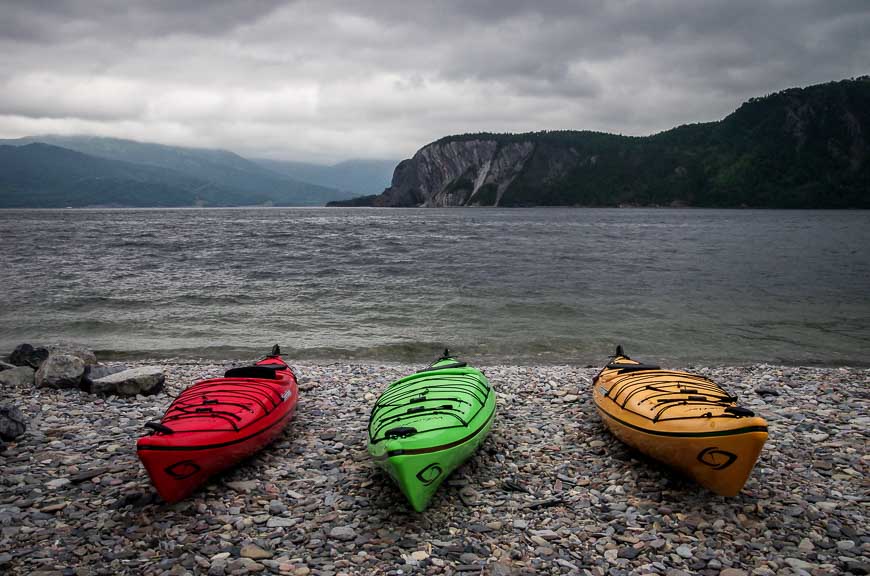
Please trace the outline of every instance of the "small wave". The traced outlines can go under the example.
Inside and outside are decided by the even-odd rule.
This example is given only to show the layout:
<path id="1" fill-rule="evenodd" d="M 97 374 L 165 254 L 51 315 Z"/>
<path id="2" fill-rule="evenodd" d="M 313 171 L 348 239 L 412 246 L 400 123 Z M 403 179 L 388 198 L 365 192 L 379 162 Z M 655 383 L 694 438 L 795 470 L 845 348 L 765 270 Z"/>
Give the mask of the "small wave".
<path id="1" fill-rule="evenodd" d="M 167 348 L 144 348 L 140 350 L 112 349 L 107 348 L 95 350 L 96 355 L 100 361 L 143 360 L 157 359 L 162 360 L 188 360 L 198 359 L 218 361 L 225 361 L 263 357 L 269 352 L 270 346 L 265 346 L 261 348 L 238 346 L 214 346 Z"/>
<path id="2" fill-rule="evenodd" d="M 187 294 L 175 297 L 169 300 L 173 303 L 178 304 L 180 303 L 207 306 L 218 305 L 240 305 L 256 303 L 259 299 L 244 293 L 237 293 L 235 294 Z"/>
<path id="3" fill-rule="evenodd" d="M 523 365 L 546 364 L 585 364 L 591 361 L 589 354 L 579 355 L 576 344 L 559 346 L 554 346 L 552 342 L 540 342 L 522 350 L 502 348 L 491 344 L 433 341 L 400 341 L 367 346 L 327 347 L 295 347 L 281 343 L 282 354 L 287 361 L 339 362 L 343 361 L 362 362 L 390 362 L 426 365 L 436 358 L 447 348 L 459 358 L 477 364 L 495 363 Z M 271 346 L 264 342 L 264 346 L 216 346 L 212 345 L 200 347 L 156 348 L 137 350 L 102 349 L 97 351 L 99 358 L 111 360 L 158 359 L 200 359 L 224 361 L 262 357 Z"/>
<path id="4" fill-rule="evenodd" d="M 139 307 L 152 303 L 148 300 L 134 299 L 104 296 L 78 296 L 61 303 L 58 307 L 61 310 L 69 310 L 74 311 L 92 309 L 122 309 Z"/>
<path id="5" fill-rule="evenodd" d="M 153 241 L 141 240 L 125 240 L 118 243 L 117 246 L 123 248 L 156 248 L 160 246 L 159 244 Z"/>
<path id="6" fill-rule="evenodd" d="M 270 280 L 287 278 L 291 276 L 292 272 L 289 270 L 254 270 L 247 273 L 247 278 L 251 280 Z"/>

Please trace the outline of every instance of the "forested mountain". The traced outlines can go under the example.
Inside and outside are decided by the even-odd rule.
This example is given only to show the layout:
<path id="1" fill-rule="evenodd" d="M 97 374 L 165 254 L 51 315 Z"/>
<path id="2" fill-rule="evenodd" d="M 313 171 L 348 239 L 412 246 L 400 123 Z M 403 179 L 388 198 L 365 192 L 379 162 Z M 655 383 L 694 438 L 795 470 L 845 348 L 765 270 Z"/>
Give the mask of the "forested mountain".
<path id="1" fill-rule="evenodd" d="M 521 134 L 468 134 L 446 137 L 426 146 L 396 167 L 391 186 L 380 195 L 340 202 L 331 205 L 416 206 L 518 206 L 551 205 L 610 206 L 628 205 L 669 206 L 822 208 L 870 208 L 870 77 L 866 77 L 788 90 L 750 100 L 721 121 L 679 127 L 647 137 L 630 137 L 597 132 L 557 131 Z"/>

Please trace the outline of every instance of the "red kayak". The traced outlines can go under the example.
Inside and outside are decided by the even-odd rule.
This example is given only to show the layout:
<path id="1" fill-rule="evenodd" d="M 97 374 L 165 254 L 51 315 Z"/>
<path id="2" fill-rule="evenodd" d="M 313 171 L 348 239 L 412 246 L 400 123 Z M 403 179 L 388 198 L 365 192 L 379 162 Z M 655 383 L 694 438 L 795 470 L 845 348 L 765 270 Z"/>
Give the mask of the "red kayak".
<path id="1" fill-rule="evenodd" d="M 185 389 L 170 405 L 160 422 L 150 422 L 145 425 L 152 431 L 137 441 L 138 454 L 160 496 L 168 502 L 180 501 L 194 491 L 211 476 L 235 465 L 276 439 L 295 412 L 298 394 L 295 374 L 280 356 L 280 350 L 276 344 L 271 355 L 251 366 L 234 368 L 226 372 L 224 377 L 200 381 Z"/>

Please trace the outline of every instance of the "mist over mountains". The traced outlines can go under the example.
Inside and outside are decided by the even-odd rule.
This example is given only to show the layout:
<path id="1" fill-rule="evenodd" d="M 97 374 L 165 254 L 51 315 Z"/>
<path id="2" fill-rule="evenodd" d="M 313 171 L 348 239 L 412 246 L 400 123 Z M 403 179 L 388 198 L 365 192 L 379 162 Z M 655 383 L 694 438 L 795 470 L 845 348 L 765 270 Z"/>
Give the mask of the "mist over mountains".
<path id="1" fill-rule="evenodd" d="M 383 190 L 389 183 L 398 160 L 376 160 L 356 159 L 348 160 L 331 165 L 323 165 L 308 163 L 254 158 L 253 161 L 272 171 L 297 180 L 314 183 L 358 195 L 366 195 Z"/>
<path id="2" fill-rule="evenodd" d="M 383 175 L 385 162 L 369 161 L 351 161 L 332 166 L 296 163 L 296 170 L 285 169 L 280 161 L 252 161 L 227 150 L 187 148 L 113 138 L 81 136 L 41 135 L 12 140 L 0 140 L 0 207 L 49 207 L 122 206 L 141 207 L 274 205 L 279 206 L 318 206 L 330 201 L 350 198 L 365 191 L 369 193 L 381 190 L 389 181 L 389 175 Z M 293 171 L 303 174 L 303 178 L 292 178 Z"/>

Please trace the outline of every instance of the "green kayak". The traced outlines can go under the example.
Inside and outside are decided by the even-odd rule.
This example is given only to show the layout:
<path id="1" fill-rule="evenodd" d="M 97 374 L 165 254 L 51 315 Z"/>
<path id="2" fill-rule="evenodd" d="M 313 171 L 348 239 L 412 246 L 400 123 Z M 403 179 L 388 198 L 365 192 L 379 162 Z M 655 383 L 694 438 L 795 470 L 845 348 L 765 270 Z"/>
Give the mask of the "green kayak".
<path id="1" fill-rule="evenodd" d="M 372 411 L 369 423 L 369 451 L 378 465 L 385 469 L 396 482 L 416 512 L 422 512 L 441 483 L 478 448 L 490 430 L 495 414 L 495 392 L 482 372 L 450 357 L 446 349 L 445 354 L 427 368 L 393 382 L 379 398 Z"/>

